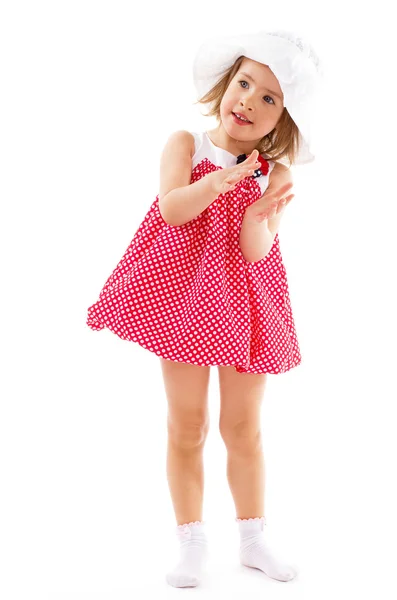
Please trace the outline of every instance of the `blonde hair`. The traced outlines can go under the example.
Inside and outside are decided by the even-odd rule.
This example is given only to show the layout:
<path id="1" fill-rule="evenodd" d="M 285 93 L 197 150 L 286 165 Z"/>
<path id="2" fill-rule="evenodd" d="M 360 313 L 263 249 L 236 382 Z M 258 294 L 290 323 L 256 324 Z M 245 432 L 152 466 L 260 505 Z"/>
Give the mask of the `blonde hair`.
<path id="1" fill-rule="evenodd" d="M 283 112 L 274 129 L 262 138 L 256 147 L 260 154 L 267 154 L 271 160 L 276 161 L 286 156 L 291 166 L 293 164 L 299 151 L 300 142 L 299 137 L 299 129 L 289 114 L 285 106 Z M 231 81 L 237 72 L 245 56 L 240 56 L 231 67 L 224 71 L 217 83 L 203 96 L 194 104 L 203 103 L 201 104 L 212 103 L 209 113 L 203 116 L 215 116 L 220 123 L 220 107 L 222 99 Z"/>

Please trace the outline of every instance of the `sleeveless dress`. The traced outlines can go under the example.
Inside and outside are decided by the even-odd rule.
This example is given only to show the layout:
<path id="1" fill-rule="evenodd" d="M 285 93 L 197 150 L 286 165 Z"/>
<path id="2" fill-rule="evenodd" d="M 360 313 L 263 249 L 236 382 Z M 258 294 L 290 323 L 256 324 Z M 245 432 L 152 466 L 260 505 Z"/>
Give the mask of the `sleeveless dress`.
<path id="1" fill-rule="evenodd" d="M 105 283 L 96 302 L 88 308 L 87 326 L 96 331 L 107 328 L 122 339 L 138 343 L 144 348 L 165 359 L 203 366 L 234 366 L 237 372 L 280 374 L 300 364 L 301 358 L 291 307 L 286 271 L 283 262 L 277 233 L 271 251 L 261 260 L 251 263 L 245 260 L 239 247 L 239 236 L 245 209 L 263 194 L 269 183 L 269 176 L 275 163 L 267 159 L 269 167 L 267 175 L 247 177 L 236 185 L 235 189 L 220 195 L 205 210 L 190 221 L 180 226 L 168 225 L 162 217 L 159 208 L 159 194 L 155 199 L 119 262 Z M 206 132 L 192 134 L 195 139 L 195 151 L 192 161 L 191 184 L 210 172 L 235 165 L 238 157 L 214 145 Z"/>

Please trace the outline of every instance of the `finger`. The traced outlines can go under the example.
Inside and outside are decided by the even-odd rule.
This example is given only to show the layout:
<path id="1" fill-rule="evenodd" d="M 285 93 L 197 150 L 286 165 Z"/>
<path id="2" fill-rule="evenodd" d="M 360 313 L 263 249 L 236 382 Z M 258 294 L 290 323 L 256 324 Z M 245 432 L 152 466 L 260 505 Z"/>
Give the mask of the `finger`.
<path id="1" fill-rule="evenodd" d="M 281 212 L 284 208 L 283 200 L 280 200 L 270 205 L 267 210 L 267 218 L 270 219 L 272 218 Z"/>
<path id="2" fill-rule="evenodd" d="M 271 189 L 269 189 L 269 195 L 278 195 L 282 197 L 284 197 L 287 191 L 289 191 L 293 186 L 293 182 L 288 182 L 277 188 Z"/>
<path id="3" fill-rule="evenodd" d="M 276 192 L 283 196 L 285 196 L 286 192 L 290 190 L 293 186 L 293 182 L 288 182 L 276 190 Z"/>
<path id="4" fill-rule="evenodd" d="M 242 162 L 244 163 L 240 163 L 234 167 L 233 168 L 237 173 L 251 170 L 252 169 L 259 169 L 260 165 L 262 164 L 258 161 L 254 162 L 255 163 L 249 162 L 248 165 L 246 161 Z"/>
<path id="5" fill-rule="evenodd" d="M 260 167 L 260 163 L 247 165 L 246 166 L 245 161 L 243 167 L 241 162 L 239 163 L 237 171 L 235 166 L 231 168 L 232 171 L 225 180 L 228 183 L 232 182 L 236 182 L 245 178 L 252 175 L 256 169 Z"/>
<path id="6" fill-rule="evenodd" d="M 291 201 L 294 196 L 294 194 L 292 194 L 286 197 L 281 199 L 280 202 L 282 208 L 283 208 Z"/>
<path id="7" fill-rule="evenodd" d="M 256 149 L 255 149 L 249 154 L 248 154 L 246 158 L 243 162 L 252 161 L 250 160 L 255 160 L 257 159 L 259 155 L 259 151 Z"/>
<path id="8" fill-rule="evenodd" d="M 286 197 L 286 192 L 290 191 L 291 188 L 293 184 L 287 184 L 276 190 L 269 191 L 269 193 L 265 192 L 264 197 L 266 196 L 267 199 L 271 201 L 278 201 Z"/>
<path id="9" fill-rule="evenodd" d="M 231 176 L 225 180 L 226 185 L 234 186 L 248 176 L 247 174 L 242 174 L 238 175 L 235 175 Z"/>
<path id="10" fill-rule="evenodd" d="M 260 161 L 256 158 L 258 158 L 258 155 L 254 155 L 256 156 L 251 156 L 243 163 L 244 165 L 247 164 L 251 166 L 255 166 L 255 168 L 259 168 L 261 165 Z"/>
<path id="11" fill-rule="evenodd" d="M 227 181 L 237 181 L 242 179 L 246 177 L 254 172 L 253 169 L 245 169 L 236 172 L 230 175 L 226 180 Z"/>
<path id="12" fill-rule="evenodd" d="M 253 174 L 254 172 L 254 168 L 250 167 L 251 168 L 247 168 L 238 172 L 238 177 L 241 179 L 245 178 L 248 176 Z"/>
<path id="13" fill-rule="evenodd" d="M 285 198 L 282 198 L 279 202 L 277 213 L 281 212 L 287 205 L 292 199 L 294 196 L 294 194 L 290 195 Z"/>
<path id="14" fill-rule="evenodd" d="M 260 165 L 260 162 L 257 160 L 259 155 L 259 151 L 256 149 L 254 149 L 251 154 L 249 154 L 245 160 L 241 163 L 238 164 L 241 165 L 246 165 L 247 163 L 250 164 L 254 163 Z"/>
<path id="15" fill-rule="evenodd" d="M 225 179 L 226 183 L 234 183 L 238 181 L 241 177 L 240 173 L 235 173 L 230 175 Z"/>
<path id="16" fill-rule="evenodd" d="M 276 214 L 278 214 L 284 210 L 286 206 L 286 201 L 287 200 L 283 199 L 281 200 L 280 200 L 277 206 Z"/>

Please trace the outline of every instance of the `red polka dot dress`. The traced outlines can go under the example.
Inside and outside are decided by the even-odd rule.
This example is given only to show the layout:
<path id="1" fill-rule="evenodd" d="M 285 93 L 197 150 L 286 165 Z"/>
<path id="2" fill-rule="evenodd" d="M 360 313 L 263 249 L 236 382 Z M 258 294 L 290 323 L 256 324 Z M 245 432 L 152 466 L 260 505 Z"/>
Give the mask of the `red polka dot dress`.
<path id="1" fill-rule="evenodd" d="M 220 195 L 200 214 L 182 226 L 171 226 L 164 221 L 159 210 L 159 196 L 156 197 L 118 264 L 105 283 L 97 301 L 88 308 L 87 326 L 97 331 L 106 327 L 122 339 L 135 342 L 162 358 L 202 366 L 233 365 L 237 372 L 280 374 L 300 364 L 301 357 L 292 314 L 286 272 L 280 251 L 278 233 L 268 255 L 256 263 L 249 263 L 244 259 L 239 246 L 239 235 L 245 208 L 257 200 L 265 191 L 274 162 L 268 160 L 269 172 L 259 177 L 249 177 L 238 183 L 235 189 Z M 193 133 L 195 140 L 195 153 L 193 157 L 191 184 L 211 172 L 236 165 L 236 156 L 214 145 L 206 132 Z"/>

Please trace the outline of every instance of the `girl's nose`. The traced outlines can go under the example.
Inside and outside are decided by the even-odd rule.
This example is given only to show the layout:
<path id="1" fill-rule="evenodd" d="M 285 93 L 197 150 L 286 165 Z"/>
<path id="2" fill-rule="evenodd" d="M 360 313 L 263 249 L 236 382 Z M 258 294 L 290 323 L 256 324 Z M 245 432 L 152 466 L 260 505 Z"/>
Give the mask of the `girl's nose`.
<path id="1" fill-rule="evenodd" d="M 252 102 L 246 99 L 245 100 L 245 101 L 240 100 L 240 104 L 242 108 L 243 106 L 248 115 L 251 114 L 253 114 L 253 106 Z"/>

